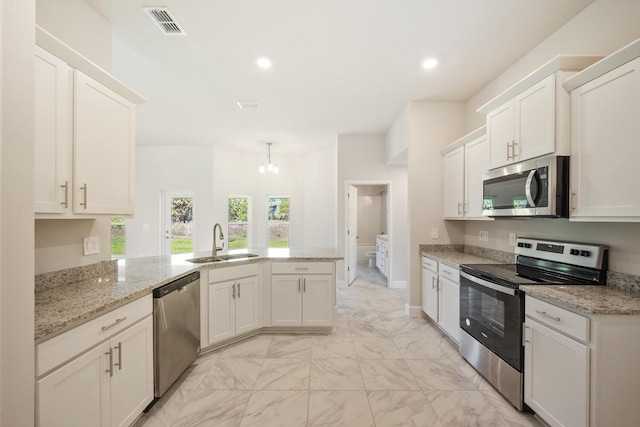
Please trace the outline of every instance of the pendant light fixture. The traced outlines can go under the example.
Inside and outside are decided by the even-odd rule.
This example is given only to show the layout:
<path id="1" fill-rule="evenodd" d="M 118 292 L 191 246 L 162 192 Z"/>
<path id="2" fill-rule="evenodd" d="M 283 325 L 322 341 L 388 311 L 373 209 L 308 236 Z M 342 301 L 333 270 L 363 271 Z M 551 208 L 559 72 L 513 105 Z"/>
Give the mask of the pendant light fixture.
<path id="1" fill-rule="evenodd" d="M 271 162 L 271 155 L 270 151 L 272 143 L 271 142 L 267 142 L 268 149 L 267 153 L 267 157 L 268 163 L 264 164 L 264 162 L 259 168 L 259 173 L 263 174 L 265 173 L 269 173 L 278 174 L 279 170 L 278 166 Z"/>

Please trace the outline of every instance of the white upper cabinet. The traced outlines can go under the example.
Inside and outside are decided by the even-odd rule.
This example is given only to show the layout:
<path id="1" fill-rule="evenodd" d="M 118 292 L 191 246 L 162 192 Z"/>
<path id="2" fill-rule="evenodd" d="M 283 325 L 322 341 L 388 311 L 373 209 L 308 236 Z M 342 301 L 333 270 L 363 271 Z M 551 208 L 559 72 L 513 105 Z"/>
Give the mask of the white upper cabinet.
<path id="1" fill-rule="evenodd" d="M 561 84 L 567 77 L 597 61 L 601 57 L 558 56 L 479 109 L 478 112 L 487 114 L 487 132 L 490 148 L 489 168 L 494 169 L 513 163 L 549 154 L 568 155 L 570 143 L 570 106 L 568 94 L 562 89 Z"/>
<path id="2" fill-rule="evenodd" d="M 640 187 L 638 183 L 638 160 L 640 156 L 640 40 L 604 59 L 567 82 L 571 88 L 572 116 L 571 161 L 570 168 L 572 193 L 570 221 L 607 221 L 640 222 Z M 637 59 L 627 59 L 632 53 Z"/>
<path id="3" fill-rule="evenodd" d="M 144 103 L 144 99 L 57 39 L 38 27 L 36 31 L 35 86 L 35 190 L 34 210 L 38 218 L 77 218 L 100 214 L 129 215 L 134 214 L 134 192 L 135 104 Z"/>
<path id="4" fill-rule="evenodd" d="M 482 205 L 483 195 L 482 176 L 489 168 L 489 147 L 485 125 L 477 130 L 454 142 L 441 151 L 444 157 L 444 218 L 449 219 L 490 219 L 482 215 Z"/>

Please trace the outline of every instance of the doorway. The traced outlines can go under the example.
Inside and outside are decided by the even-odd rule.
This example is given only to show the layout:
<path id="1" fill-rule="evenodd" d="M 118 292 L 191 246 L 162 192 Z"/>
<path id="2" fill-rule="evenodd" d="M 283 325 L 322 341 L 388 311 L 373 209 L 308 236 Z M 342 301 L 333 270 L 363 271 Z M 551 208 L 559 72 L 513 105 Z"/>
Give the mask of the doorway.
<path id="1" fill-rule="evenodd" d="M 169 255 L 187 253 L 193 253 L 195 250 L 195 219 L 194 215 L 195 195 L 195 191 L 163 191 L 162 198 L 163 200 L 162 205 L 163 229 L 162 233 L 163 239 L 163 255 Z"/>
<path id="2" fill-rule="evenodd" d="M 346 231 L 345 236 L 346 271 L 347 285 L 352 284 L 355 279 L 359 277 L 368 281 L 382 286 L 389 287 L 391 272 L 392 259 L 390 228 L 390 184 L 386 182 L 349 182 L 347 186 L 347 194 L 345 218 Z"/>

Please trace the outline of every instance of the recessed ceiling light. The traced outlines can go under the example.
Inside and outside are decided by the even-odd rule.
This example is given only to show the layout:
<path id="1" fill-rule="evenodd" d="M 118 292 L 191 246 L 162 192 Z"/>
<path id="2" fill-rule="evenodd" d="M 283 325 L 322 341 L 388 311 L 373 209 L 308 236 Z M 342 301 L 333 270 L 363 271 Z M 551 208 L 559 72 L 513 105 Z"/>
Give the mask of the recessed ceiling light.
<path id="1" fill-rule="evenodd" d="M 259 67 L 263 69 L 267 69 L 271 67 L 273 65 L 272 64 L 271 60 L 265 57 L 261 57 L 263 58 L 259 58 L 256 62 Z"/>
<path id="2" fill-rule="evenodd" d="M 437 59 L 433 58 L 429 58 L 422 62 L 422 68 L 427 69 L 431 69 L 435 68 L 438 64 L 438 63 Z"/>

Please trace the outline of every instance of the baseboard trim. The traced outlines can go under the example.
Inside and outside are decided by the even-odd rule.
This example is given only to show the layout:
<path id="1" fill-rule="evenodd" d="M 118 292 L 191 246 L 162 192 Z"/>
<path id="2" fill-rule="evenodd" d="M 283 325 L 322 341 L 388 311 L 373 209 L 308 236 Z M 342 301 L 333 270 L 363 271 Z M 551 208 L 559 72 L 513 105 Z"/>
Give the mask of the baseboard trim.
<path id="1" fill-rule="evenodd" d="M 407 287 L 407 281 L 393 281 L 390 287 L 394 289 L 406 289 Z"/>
<path id="2" fill-rule="evenodd" d="M 421 306 L 409 306 L 406 302 L 405 307 L 405 314 L 410 317 L 417 318 L 423 317 L 422 316 L 422 310 Z"/>

